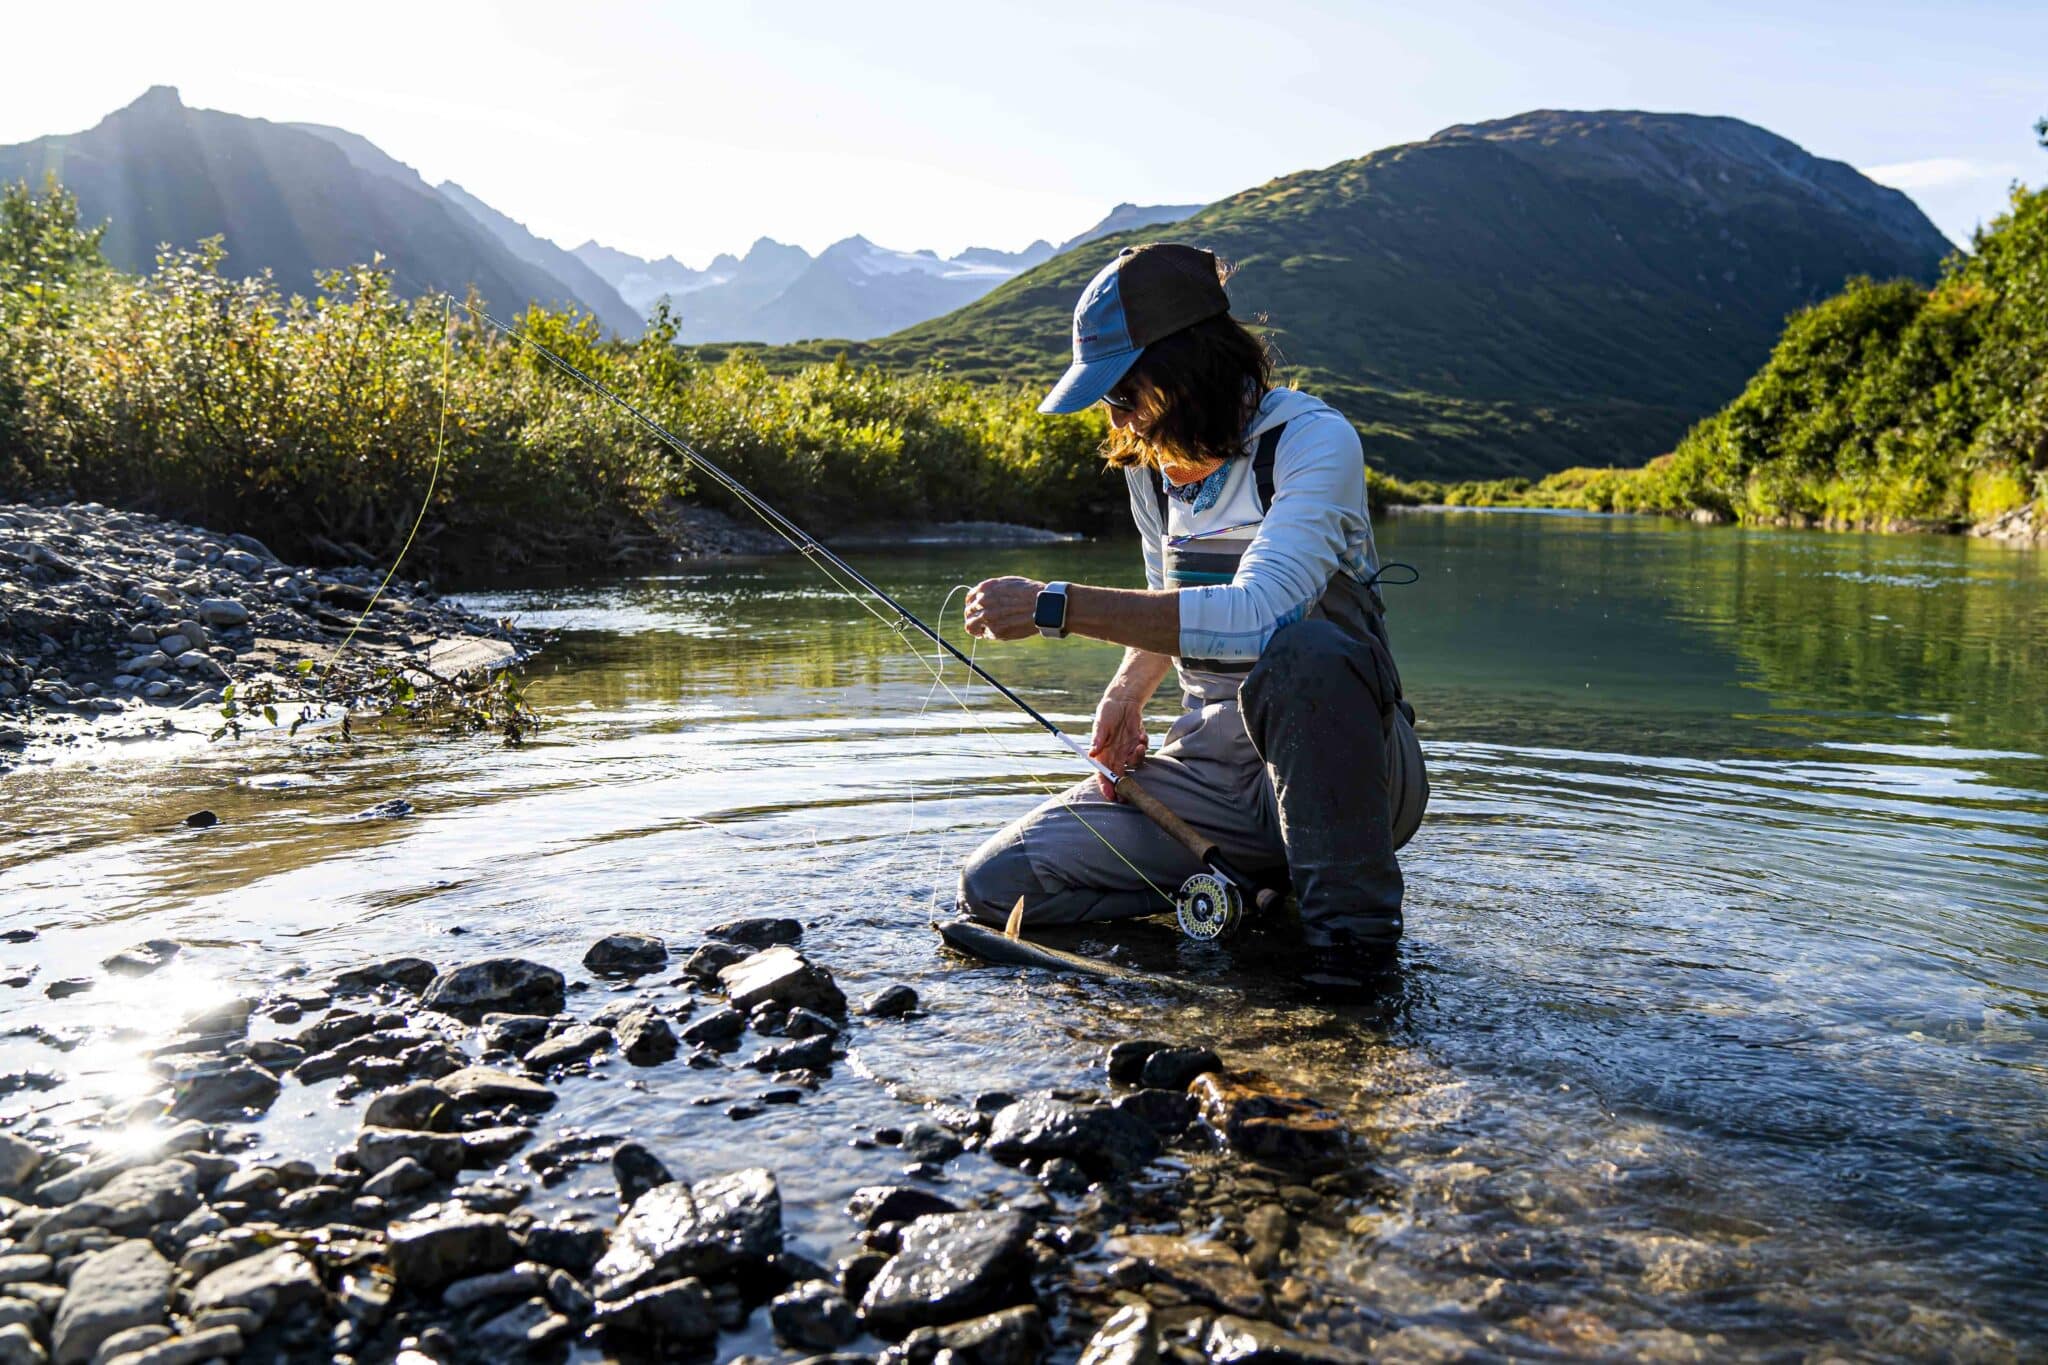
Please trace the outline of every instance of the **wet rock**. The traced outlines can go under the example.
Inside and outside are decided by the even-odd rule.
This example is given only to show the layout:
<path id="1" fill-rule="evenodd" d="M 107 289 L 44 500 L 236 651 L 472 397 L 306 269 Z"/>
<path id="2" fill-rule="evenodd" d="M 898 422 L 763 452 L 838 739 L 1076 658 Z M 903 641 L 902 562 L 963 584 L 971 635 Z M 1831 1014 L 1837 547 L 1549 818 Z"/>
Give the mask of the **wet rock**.
<path id="1" fill-rule="evenodd" d="M 451 1309 L 462 1310 L 495 1298 L 530 1296 L 544 1286 L 547 1268 L 528 1261 L 504 1270 L 456 1281 L 447 1286 L 442 1295 L 443 1305 Z"/>
<path id="2" fill-rule="evenodd" d="M 899 1141 L 904 1152 L 915 1160 L 940 1165 L 960 1155 L 964 1150 L 964 1144 L 956 1134 L 939 1124 L 926 1120 L 917 1120 L 907 1125 L 902 1131 Z"/>
<path id="3" fill-rule="evenodd" d="M 697 948 L 685 962 L 682 971 L 684 977 L 704 985 L 717 985 L 721 970 L 745 960 L 750 955 L 747 950 L 736 945 L 721 943 L 713 943 Z"/>
<path id="4" fill-rule="evenodd" d="M 440 1179 L 451 1178 L 464 1167 L 466 1149 L 461 1135 L 455 1134 L 366 1126 L 358 1134 L 354 1150 L 355 1160 L 362 1170 L 374 1176 L 402 1162 L 410 1161 Z"/>
<path id="5" fill-rule="evenodd" d="M 948 1365 L 1032 1365 L 1045 1350 L 1047 1336 L 1042 1316 L 1035 1306 L 1023 1306 L 936 1328 L 919 1328 L 890 1352 L 890 1358 L 906 1365 L 934 1365 L 942 1356 Z"/>
<path id="6" fill-rule="evenodd" d="M 1138 1080 L 1144 1087 L 1184 1091 L 1196 1077 L 1207 1072 L 1219 1071 L 1223 1064 L 1214 1050 L 1206 1047 L 1175 1046 L 1161 1049 L 1149 1055 L 1140 1069 Z"/>
<path id="7" fill-rule="evenodd" d="M 177 1222 L 199 1205 L 195 1168 L 182 1161 L 170 1160 L 125 1170 L 88 1195 L 46 1216 L 29 1234 L 32 1247 L 52 1233 L 79 1227 L 95 1227 L 118 1233 L 141 1233 L 159 1224 Z"/>
<path id="8" fill-rule="evenodd" d="M 575 1321 L 584 1321 L 594 1312 L 595 1301 L 576 1277 L 562 1270 L 542 1267 L 545 1273 L 543 1282 L 547 1298 L 558 1310 Z"/>
<path id="9" fill-rule="evenodd" d="M 1156 1365 L 1160 1356 L 1150 1308 L 1138 1305 L 1127 1305 L 1114 1314 L 1091 1338 L 1082 1353 L 1078 1365 Z"/>
<path id="10" fill-rule="evenodd" d="M 804 1006 L 835 1017 L 845 1015 L 846 1000 L 828 973 L 788 946 L 777 946 L 764 949 L 718 973 L 733 1008 L 747 1012 L 769 1001 L 785 1009 Z"/>
<path id="11" fill-rule="evenodd" d="M 295 1067 L 293 1075 L 303 1084 L 314 1084 L 351 1072 L 356 1063 L 368 1058 L 392 1059 L 407 1054 L 412 1050 L 441 1042 L 440 1035 L 420 1028 L 399 1028 L 365 1033 L 308 1058 Z"/>
<path id="12" fill-rule="evenodd" d="M 718 1333 L 711 1296 L 700 1279 L 689 1277 L 626 1295 L 609 1302 L 600 1297 L 595 1322 L 602 1329 L 687 1343 L 708 1341 Z"/>
<path id="13" fill-rule="evenodd" d="M 1026 1247 L 1034 1221 L 1016 1212 L 932 1214 L 916 1219 L 901 1232 L 900 1249 L 869 1285 L 861 1304 L 861 1316 L 876 1332 L 893 1339 L 919 1326 L 937 1326 L 1027 1302 L 1032 1294 L 1028 1275 L 1032 1263 Z"/>
<path id="14" fill-rule="evenodd" d="M 800 922 L 790 918 L 758 917 L 728 921 L 714 926 L 705 933 L 709 939 L 757 949 L 778 945 L 792 945 L 800 940 L 803 931 Z"/>
<path id="15" fill-rule="evenodd" d="M 1137 1084 L 1147 1060 L 1154 1054 L 1172 1047 L 1170 1042 L 1151 1039 L 1138 1039 L 1118 1042 L 1109 1049 L 1105 1062 L 1109 1080 L 1124 1084 Z"/>
<path id="16" fill-rule="evenodd" d="M 439 1178 L 425 1164 L 410 1156 L 402 1156 L 378 1169 L 361 1187 L 366 1195 L 389 1201 L 398 1200 L 438 1183 Z"/>
<path id="17" fill-rule="evenodd" d="M 674 1182 L 674 1177 L 663 1162 L 638 1142 L 623 1142 L 613 1151 L 611 1163 L 622 1209 L 630 1209 L 649 1191 Z"/>
<path id="18" fill-rule="evenodd" d="M 194 1316 L 216 1309 L 243 1309 L 253 1314 L 264 1324 L 302 1305 L 322 1300 L 323 1288 L 315 1267 L 295 1247 L 281 1246 L 223 1266 L 198 1282 L 190 1291 L 189 1309 Z"/>
<path id="19" fill-rule="evenodd" d="M 486 1012 L 552 1015 L 562 1012 L 565 1000 L 565 982 L 560 972 L 541 964 L 517 958 L 495 958 L 467 964 L 436 976 L 421 998 L 422 1005 L 476 1023 Z"/>
<path id="20" fill-rule="evenodd" d="M 416 995 L 427 988 L 437 977 L 437 969 L 433 963 L 421 957 L 403 956 L 342 972 L 333 979 L 335 991 L 345 993 L 372 993 L 384 989 L 397 989 Z"/>
<path id="21" fill-rule="evenodd" d="M 795 1071 L 799 1070 L 826 1071 L 830 1069 L 834 1056 L 835 1035 L 817 1035 L 768 1049 L 746 1064 L 753 1069 L 768 1071 Z"/>
<path id="22" fill-rule="evenodd" d="M 57 1365 L 80 1365 L 91 1360 L 102 1344 L 115 1334 L 131 1328 L 162 1324 L 166 1319 L 175 1270 L 147 1240 L 136 1239 L 90 1254 L 73 1272 L 51 1331 Z"/>
<path id="23" fill-rule="evenodd" d="M 1364 1357 L 1340 1347 L 1291 1334 L 1271 1324 L 1228 1315 L 1217 1317 L 1210 1327 L 1203 1346 L 1208 1358 L 1217 1365 L 1362 1365 Z"/>
<path id="24" fill-rule="evenodd" d="M 187 1216 L 172 1228 L 168 1235 L 168 1245 L 174 1249 L 181 1249 L 202 1238 L 224 1231 L 230 1226 L 224 1217 L 211 1208 L 202 1206 Z"/>
<path id="25" fill-rule="evenodd" d="M 615 1038 L 610 1030 L 592 1025 L 574 1025 L 528 1051 L 522 1060 L 530 1070 L 541 1073 L 587 1061 L 612 1047 Z"/>
<path id="26" fill-rule="evenodd" d="M 636 1009 L 625 1014 L 619 1021 L 617 1035 L 622 1054 L 630 1064 L 643 1067 L 662 1064 L 674 1058 L 678 1050 L 678 1039 L 669 1022 L 649 1009 Z"/>
<path id="27" fill-rule="evenodd" d="M 35 1175 L 42 1163 L 41 1153 L 34 1145 L 12 1134 L 0 1132 L 0 1190 L 14 1190 L 24 1187 Z"/>
<path id="28" fill-rule="evenodd" d="M 431 1081 L 418 1082 L 381 1094 L 367 1107 L 364 1120 L 367 1125 L 450 1132 L 467 1116 L 477 1112 L 512 1107 L 532 1112 L 545 1111 L 557 1101 L 553 1091 L 527 1078 L 487 1067 L 472 1065 Z"/>
<path id="29" fill-rule="evenodd" d="M 240 1040 L 227 1048 L 228 1055 L 242 1057 L 270 1071 L 277 1072 L 291 1068 L 305 1057 L 305 1052 L 295 1044 L 275 1039 Z"/>
<path id="30" fill-rule="evenodd" d="M 530 1258 L 544 1264 L 559 1268 L 579 1277 L 589 1275 L 606 1248 L 609 1237 L 608 1222 L 587 1211 L 573 1211 L 555 1221 L 535 1224 L 525 1231 L 526 1250 Z"/>
<path id="31" fill-rule="evenodd" d="M 714 1276 L 759 1265 L 782 1249 L 781 1198 L 773 1174 L 754 1167 L 686 1185 L 679 1182 L 658 1187 L 639 1198 L 618 1226 L 610 1247 L 595 1269 L 597 1298 L 604 1301 L 619 1299 L 667 1279 L 688 1275 Z"/>
<path id="32" fill-rule="evenodd" d="M 210 828 L 220 823 L 219 817 L 212 810 L 202 810 L 191 813 L 184 817 L 182 823 L 188 827 L 196 829 Z"/>
<path id="33" fill-rule="evenodd" d="M 310 1054 L 320 1054 L 358 1037 L 375 1032 L 400 1029 L 409 1026 L 405 1015 L 394 1013 L 362 1013 L 338 1009 L 319 1022 L 302 1029 L 292 1036 L 291 1041 Z"/>
<path id="34" fill-rule="evenodd" d="M 693 1021 L 682 1030 L 682 1040 L 695 1046 L 724 1050 L 731 1047 L 745 1032 L 747 1017 L 736 1009 L 725 1007 L 711 1012 Z"/>
<path id="35" fill-rule="evenodd" d="M 1247 1264 L 1256 1275 L 1268 1275 L 1276 1269 L 1284 1252 L 1294 1240 L 1293 1222 L 1285 1207 L 1276 1203 L 1268 1203 L 1255 1208 L 1245 1219 L 1245 1232 L 1252 1245 L 1246 1255 Z"/>
<path id="36" fill-rule="evenodd" d="M 1197 1106 L 1192 1098 L 1182 1090 L 1141 1089 L 1119 1097 L 1112 1102 L 1112 1108 L 1136 1118 L 1163 1138 L 1175 1137 L 1184 1132 L 1197 1116 Z"/>
<path id="37" fill-rule="evenodd" d="M 1342 1161 L 1350 1139 L 1338 1116 L 1308 1097 L 1265 1088 L 1250 1078 L 1210 1072 L 1199 1076 L 1190 1088 L 1202 1117 L 1236 1152 L 1275 1165 L 1311 1167 Z"/>
<path id="38" fill-rule="evenodd" d="M 524 1126 L 502 1125 L 483 1129 L 465 1131 L 458 1135 L 463 1151 L 462 1165 L 466 1168 L 478 1168 L 494 1166 L 507 1160 L 533 1139 L 533 1130 Z"/>
<path id="39" fill-rule="evenodd" d="M 574 1325 L 566 1318 L 554 1312 L 543 1298 L 528 1299 L 486 1321 L 475 1330 L 474 1339 L 477 1346 L 494 1357 L 509 1355 L 515 1358 L 525 1358 L 528 1353 L 560 1342 L 573 1333 Z"/>
<path id="40" fill-rule="evenodd" d="M 848 1344 L 860 1334 L 861 1328 L 853 1307 L 832 1283 L 821 1280 L 809 1280 L 796 1285 L 770 1302 L 769 1317 L 776 1340 L 786 1346 L 803 1350 L 824 1351 Z"/>
<path id="41" fill-rule="evenodd" d="M 493 1014 L 483 1016 L 481 1041 L 486 1050 L 523 1054 L 544 1040 L 553 1022 L 549 1017 L 536 1015 Z"/>
<path id="42" fill-rule="evenodd" d="M 511 1266 L 521 1259 L 510 1221 L 502 1215 L 472 1213 L 455 1206 L 444 1206 L 422 1217 L 394 1224 L 388 1232 L 388 1252 L 394 1277 L 401 1286 L 421 1294 L 437 1291 L 452 1281 Z"/>
<path id="43" fill-rule="evenodd" d="M 53 1000 L 62 1000 L 92 990 L 95 984 L 90 978 L 70 978 L 50 983 L 45 989 L 46 996 Z"/>
<path id="44" fill-rule="evenodd" d="M 997 1112 L 984 1150 L 995 1160 L 1008 1164 L 1062 1157 L 1075 1161 L 1096 1178 L 1127 1174 L 1143 1166 L 1158 1154 L 1159 1144 L 1152 1130 L 1131 1114 L 1101 1106 L 1084 1106 L 1049 1096 L 1030 1096 Z"/>
<path id="45" fill-rule="evenodd" d="M 789 1011 L 782 1021 L 782 1034 L 792 1039 L 802 1039 L 822 1036 L 836 1038 L 841 1030 L 836 1022 L 810 1009 L 799 1007 Z"/>
<path id="46" fill-rule="evenodd" d="M 912 1186 L 864 1186 L 856 1190 L 846 1206 L 847 1214 L 867 1229 L 873 1229 L 885 1223 L 907 1222 L 926 1215 L 957 1212 L 958 1206 L 934 1193 Z"/>
<path id="47" fill-rule="evenodd" d="M 115 976 L 138 977 L 149 975 L 166 965 L 181 951 L 182 945 L 172 940 L 154 939 L 127 948 L 102 961 L 102 968 Z"/>
<path id="48" fill-rule="evenodd" d="M 662 939 L 648 934 L 628 932 L 610 935 L 596 942 L 584 955 L 583 965 L 594 974 L 609 976 L 634 976 L 661 969 L 668 962 L 668 951 Z"/>
<path id="49" fill-rule="evenodd" d="M 1224 1244 L 1157 1235 L 1130 1235 L 1111 1239 L 1107 1247 L 1112 1255 L 1132 1258 L 1143 1265 L 1151 1282 L 1168 1284 L 1193 1300 L 1235 1315 L 1256 1315 L 1264 1310 L 1264 1288 L 1236 1251 Z"/>
<path id="50" fill-rule="evenodd" d="M 919 998 L 915 990 L 906 985 L 893 984 L 871 994 L 864 999 L 860 1011 L 865 1015 L 878 1018 L 891 1018 L 900 1017 L 915 1011 L 919 1005 Z"/>
<path id="51" fill-rule="evenodd" d="M 353 1198 L 352 1188 L 323 1182 L 289 1194 L 278 1202 L 278 1218 L 289 1225 L 304 1226 L 330 1221 L 341 1211 L 349 1206 Z"/>

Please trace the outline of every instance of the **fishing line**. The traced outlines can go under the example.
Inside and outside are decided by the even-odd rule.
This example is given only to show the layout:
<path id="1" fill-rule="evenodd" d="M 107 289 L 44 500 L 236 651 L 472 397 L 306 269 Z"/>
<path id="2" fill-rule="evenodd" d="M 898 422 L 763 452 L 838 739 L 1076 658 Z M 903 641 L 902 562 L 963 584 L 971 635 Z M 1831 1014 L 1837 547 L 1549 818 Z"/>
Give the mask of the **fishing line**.
<path id="1" fill-rule="evenodd" d="M 914 627 L 964 666 L 1100 774 L 1113 782 L 1117 777 L 1029 703 L 905 608 L 901 603 L 717 465 L 610 388 L 537 341 L 465 299 L 460 306 L 503 335 L 530 348 L 550 364 L 608 401 L 742 502 L 773 531 L 821 572 L 838 591 L 900 637 Z M 1174 898 L 1140 869 L 1107 836 L 1080 815 L 1075 802 L 1063 802 L 1069 813 L 1169 907 L 1175 906 Z M 920 649 L 910 652 L 988 739 L 1014 758 L 1018 755 L 979 719 Z M 1026 774 L 1049 794 L 1058 797 L 1059 791 L 1034 773 Z M 893 619 L 876 608 L 863 591 L 897 612 Z M 434 289 L 449 303 L 456 302 L 448 292 Z"/>

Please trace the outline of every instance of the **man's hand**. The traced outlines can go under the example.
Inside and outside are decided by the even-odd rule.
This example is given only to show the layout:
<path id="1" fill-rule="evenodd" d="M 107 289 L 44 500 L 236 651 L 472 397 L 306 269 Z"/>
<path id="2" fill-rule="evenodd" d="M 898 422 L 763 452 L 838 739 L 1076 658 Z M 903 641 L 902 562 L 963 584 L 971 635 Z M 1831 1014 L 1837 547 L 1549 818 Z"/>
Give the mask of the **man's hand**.
<path id="1" fill-rule="evenodd" d="M 964 613 L 966 629 L 970 635 L 988 639 L 1013 640 L 1025 638 L 1037 632 L 1034 615 L 1037 596 L 1045 585 L 1041 582 L 1018 576 L 1005 576 L 984 581 L 974 586 L 967 594 Z"/>
<path id="2" fill-rule="evenodd" d="M 1113 685 L 1104 695 L 1095 715 L 1089 756 L 1120 775 L 1135 769 L 1148 751 L 1149 740 L 1144 727 L 1144 699 L 1133 699 Z M 1115 788 L 1107 779 L 1096 774 L 1098 788 L 1106 800 L 1116 801 Z"/>

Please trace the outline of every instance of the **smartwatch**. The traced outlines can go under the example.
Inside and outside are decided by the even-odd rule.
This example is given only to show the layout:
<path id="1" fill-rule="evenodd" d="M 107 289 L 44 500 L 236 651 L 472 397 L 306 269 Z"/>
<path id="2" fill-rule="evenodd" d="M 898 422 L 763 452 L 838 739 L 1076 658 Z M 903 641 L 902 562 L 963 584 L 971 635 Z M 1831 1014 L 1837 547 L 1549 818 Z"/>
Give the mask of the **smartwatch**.
<path id="1" fill-rule="evenodd" d="M 1062 639 L 1067 635 L 1068 584 L 1064 582 L 1050 583 L 1036 596 L 1032 620 L 1042 636 L 1054 639 Z"/>

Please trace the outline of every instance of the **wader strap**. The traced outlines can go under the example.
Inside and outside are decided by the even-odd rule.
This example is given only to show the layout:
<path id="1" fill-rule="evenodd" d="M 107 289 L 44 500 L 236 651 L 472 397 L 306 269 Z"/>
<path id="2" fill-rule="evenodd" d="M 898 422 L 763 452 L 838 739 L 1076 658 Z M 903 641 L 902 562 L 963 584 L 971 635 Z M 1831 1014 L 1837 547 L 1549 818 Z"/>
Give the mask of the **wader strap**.
<path id="1" fill-rule="evenodd" d="M 1270 509 L 1274 494 L 1277 447 L 1287 423 L 1283 422 L 1262 432 L 1253 457 L 1253 470 L 1261 517 Z M 1164 476 L 1155 472 L 1154 485 L 1159 509 L 1162 545 L 1167 535 L 1169 497 L 1164 484 Z"/>

